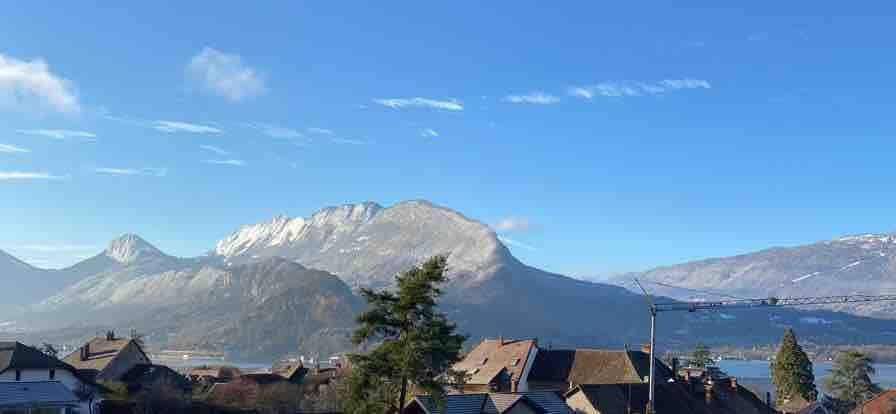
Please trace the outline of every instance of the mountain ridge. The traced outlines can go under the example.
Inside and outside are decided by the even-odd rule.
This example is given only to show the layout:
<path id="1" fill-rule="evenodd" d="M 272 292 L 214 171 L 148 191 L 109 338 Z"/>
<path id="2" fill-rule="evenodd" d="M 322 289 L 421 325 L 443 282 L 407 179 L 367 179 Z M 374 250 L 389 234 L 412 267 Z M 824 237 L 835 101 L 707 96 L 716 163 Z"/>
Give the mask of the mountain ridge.
<path id="1" fill-rule="evenodd" d="M 556 345 L 618 347 L 647 340 L 646 315 L 643 297 L 620 286 L 584 281 L 530 267 L 516 259 L 490 226 L 448 208 L 419 200 L 409 200 L 385 207 L 371 201 L 324 208 L 306 217 L 276 216 L 260 223 L 243 225 L 217 242 L 208 255 L 189 259 L 168 256 L 138 236 L 127 233 L 111 242 L 108 249 L 63 271 L 63 277 L 83 277 L 30 307 L 21 320 L 31 327 L 50 322 L 43 332 L 58 332 L 66 327 L 104 325 L 143 330 L 162 345 L 211 347 L 254 358 L 295 349 L 335 352 L 349 349 L 347 340 L 360 299 L 354 293 L 359 288 L 391 288 L 395 275 L 437 254 L 448 257 L 447 277 L 439 306 L 472 338 L 498 335 L 548 338 Z M 689 344 L 698 332 L 714 332 L 713 338 L 699 338 L 706 342 L 738 343 L 776 340 L 784 326 L 800 326 L 805 338 L 819 341 L 866 340 L 880 343 L 896 336 L 884 321 L 841 314 L 778 309 L 740 314 L 663 314 L 662 345 Z M 230 323 L 235 320 L 254 325 L 249 329 Z"/>

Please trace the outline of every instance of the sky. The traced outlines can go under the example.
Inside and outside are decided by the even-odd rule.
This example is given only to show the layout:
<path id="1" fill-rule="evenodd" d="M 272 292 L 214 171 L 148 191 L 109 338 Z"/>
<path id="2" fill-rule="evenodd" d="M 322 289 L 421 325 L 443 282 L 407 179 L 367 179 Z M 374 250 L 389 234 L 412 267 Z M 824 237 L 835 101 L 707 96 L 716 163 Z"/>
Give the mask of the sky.
<path id="1" fill-rule="evenodd" d="M 306 216 L 323 207 L 371 200 L 387 206 L 406 199 L 427 199 L 493 226 L 515 255 L 528 264 L 571 275 L 600 276 L 708 257 L 738 254 L 773 246 L 802 244 L 847 234 L 894 231 L 894 140 L 895 4 L 876 4 L 751 2 L 748 9 L 719 8 L 716 2 L 681 4 L 546 3 L 526 0 L 510 2 L 292 2 L 253 4 L 181 2 L 96 6 L 44 1 L 24 2 L 0 15 L 0 248 L 40 267 L 61 267 L 98 253 L 114 236 L 135 232 L 171 255 L 201 255 L 238 226 L 267 220 L 275 215 Z"/>

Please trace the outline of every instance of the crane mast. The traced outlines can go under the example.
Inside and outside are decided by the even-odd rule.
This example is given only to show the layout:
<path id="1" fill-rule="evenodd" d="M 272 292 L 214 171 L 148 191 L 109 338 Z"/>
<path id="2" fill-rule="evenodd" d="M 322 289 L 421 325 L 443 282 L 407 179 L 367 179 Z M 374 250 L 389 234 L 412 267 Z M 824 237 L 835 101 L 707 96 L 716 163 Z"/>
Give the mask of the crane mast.
<path id="1" fill-rule="evenodd" d="M 650 356 L 648 410 L 650 414 L 655 414 L 655 353 L 656 317 L 659 312 L 692 312 L 708 310 L 731 309 L 750 309 L 776 307 L 870 302 L 896 301 L 896 294 L 878 295 L 847 295 L 808 297 L 776 297 L 749 299 L 738 299 L 714 301 L 654 303 L 652 297 L 636 278 L 635 283 L 644 293 L 650 315 Z"/>

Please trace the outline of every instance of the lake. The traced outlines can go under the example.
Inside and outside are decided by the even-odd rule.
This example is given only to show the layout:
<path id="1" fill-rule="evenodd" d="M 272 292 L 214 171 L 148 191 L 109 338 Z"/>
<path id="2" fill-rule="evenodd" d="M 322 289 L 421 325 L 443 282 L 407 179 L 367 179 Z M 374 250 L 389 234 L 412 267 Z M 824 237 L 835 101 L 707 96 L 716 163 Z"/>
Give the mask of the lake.
<path id="1" fill-rule="evenodd" d="M 769 361 L 757 361 L 723 360 L 718 363 L 719 368 L 729 375 L 737 378 L 739 383 L 751 389 L 764 398 L 765 392 L 773 392 L 773 387 L 771 383 Z M 896 388 L 896 364 L 874 364 L 877 374 L 871 378 L 883 388 Z M 832 366 L 831 362 L 814 362 L 813 367 L 817 385 L 820 392 L 822 379 L 827 375 Z"/>

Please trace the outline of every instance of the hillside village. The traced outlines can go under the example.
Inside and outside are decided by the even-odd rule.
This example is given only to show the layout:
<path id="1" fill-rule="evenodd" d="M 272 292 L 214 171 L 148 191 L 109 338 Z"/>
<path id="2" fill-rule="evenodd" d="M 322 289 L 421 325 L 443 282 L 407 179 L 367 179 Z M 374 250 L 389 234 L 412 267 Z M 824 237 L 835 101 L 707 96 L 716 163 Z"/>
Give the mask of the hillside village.
<path id="1" fill-rule="evenodd" d="M 347 360 L 339 359 L 328 366 L 305 366 L 301 360 L 280 361 L 267 369 L 248 370 L 230 366 L 201 366 L 178 371 L 150 360 L 138 341 L 108 332 L 105 336 L 93 338 L 75 351 L 59 359 L 19 342 L 0 343 L 0 410 L 5 413 L 119 413 L 123 412 L 290 413 L 341 413 L 339 388 L 352 368 Z M 412 395 L 401 412 L 407 414 L 515 414 L 530 413 L 555 414 L 621 414 L 646 413 L 649 372 L 649 349 L 555 349 L 545 346 L 535 339 L 514 339 L 499 337 L 482 340 L 462 356 L 452 369 L 468 373 L 463 384 L 450 386 L 443 407 L 427 395 Z M 800 398 L 776 408 L 768 395 L 761 396 L 717 369 L 680 365 L 675 358 L 670 366 L 657 359 L 656 376 L 656 413 L 755 414 L 778 413 L 825 414 L 829 412 L 819 403 L 811 403 Z M 896 407 L 896 401 L 888 397 L 895 391 L 886 392 L 862 406 L 866 413 L 883 413 Z"/>

